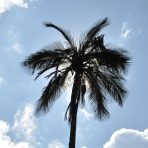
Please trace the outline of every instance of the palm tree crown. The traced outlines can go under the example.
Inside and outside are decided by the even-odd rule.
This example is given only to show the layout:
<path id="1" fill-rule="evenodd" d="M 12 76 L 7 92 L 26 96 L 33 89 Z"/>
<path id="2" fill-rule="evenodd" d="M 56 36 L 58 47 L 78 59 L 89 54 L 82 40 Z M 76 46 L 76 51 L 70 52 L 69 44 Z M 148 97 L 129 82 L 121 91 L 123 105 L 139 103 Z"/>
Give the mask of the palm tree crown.
<path id="1" fill-rule="evenodd" d="M 59 27 L 51 23 L 46 23 L 45 26 L 54 28 L 60 32 L 66 40 L 66 44 L 59 42 L 54 42 L 52 45 L 45 48 L 32 54 L 23 62 L 23 65 L 33 72 L 38 71 L 36 79 L 45 72 L 49 72 L 46 78 L 49 78 L 49 84 L 45 87 L 41 96 L 37 103 L 36 111 L 36 115 L 49 111 L 49 110 L 62 91 L 62 89 L 66 82 L 68 77 L 71 77 L 73 80 L 73 85 L 71 99 L 66 112 L 65 117 L 71 125 L 73 121 L 73 117 L 77 112 L 78 105 L 80 104 L 85 105 L 85 100 L 84 96 L 87 91 L 88 93 L 88 98 L 90 102 L 96 117 L 102 119 L 108 117 L 109 113 L 106 107 L 107 97 L 110 95 L 121 107 L 126 94 L 126 90 L 123 85 L 124 80 L 123 76 L 127 70 L 130 58 L 125 50 L 119 48 L 115 48 L 108 46 L 104 45 L 104 35 L 99 33 L 103 28 L 108 25 L 108 18 L 105 18 L 97 23 L 88 30 L 78 43 L 75 42 L 70 33 Z"/>

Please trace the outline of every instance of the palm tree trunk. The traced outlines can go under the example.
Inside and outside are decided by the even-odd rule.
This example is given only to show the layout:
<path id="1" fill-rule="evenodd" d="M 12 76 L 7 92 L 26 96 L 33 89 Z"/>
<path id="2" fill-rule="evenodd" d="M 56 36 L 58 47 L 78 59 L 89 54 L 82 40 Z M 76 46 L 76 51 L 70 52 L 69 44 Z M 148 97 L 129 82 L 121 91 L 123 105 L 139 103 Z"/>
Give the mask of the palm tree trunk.
<path id="1" fill-rule="evenodd" d="M 70 129 L 70 137 L 69 144 L 69 148 L 75 148 L 76 138 L 76 131 L 77 117 L 78 103 L 78 99 L 77 99 L 79 96 L 79 86 L 78 88 L 79 84 L 79 74 L 76 73 L 74 79 L 73 87 L 72 89 L 71 102 L 72 112 L 71 116 L 72 114 Z"/>
<path id="2" fill-rule="evenodd" d="M 76 138 L 76 130 L 77 118 L 77 114 L 78 104 L 75 104 L 74 111 L 74 112 L 72 116 L 72 120 L 70 130 L 70 135 L 69 148 L 75 148 Z"/>

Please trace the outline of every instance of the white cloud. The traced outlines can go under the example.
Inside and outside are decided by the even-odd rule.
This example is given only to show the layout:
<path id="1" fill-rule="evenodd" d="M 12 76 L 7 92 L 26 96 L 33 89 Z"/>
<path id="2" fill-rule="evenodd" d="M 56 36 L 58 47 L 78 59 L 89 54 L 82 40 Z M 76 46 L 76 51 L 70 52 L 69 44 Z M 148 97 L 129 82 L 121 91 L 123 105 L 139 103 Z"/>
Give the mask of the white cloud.
<path id="1" fill-rule="evenodd" d="M 31 104 L 27 104 L 23 110 L 21 111 L 18 110 L 14 117 L 14 124 L 12 128 L 13 128 L 13 131 L 14 129 L 16 133 L 17 131 L 17 135 L 18 137 L 22 137 L 27 141 L 35 141 L 34 134 L 34 132 L 36 128 L 37 127 L 35 123 L 34 112 L 33 106 Z"/>
<path id="2" fill-rule="evenodd" d="M 33 116 L 33 109 L 32 105 L 28 104 L 27 104 L 24 109 L 25 110 L 19 111 L 18 110 L 14 117 L 14 125 L 12 126 L 10 125 L 6 122 L 2 120 L 0 120 L 0 147 L 5 148 L 34 148 L 33 143 L 35 139 L 33 137 L 33 133 L 36 127 L 36 125 Z M 15 140 L 16 141 L 12 140 L 12 135 L 15 135 L 16 137 L 19 136 L 19 139 Z M 9 135 L 11 132 L 11 136 Z M 13 137 L 14 140 L 14 136 Z"/>
<path id="3" fill-rule="evenodd" d="M 15 6 L 24 8 L 28 8 L 28 5 L 26 1 L 24 0 L 0 0 L 0 14 L 5 12 L 11 9 L 11 7 Z"/>
<path id="4" fill-rule="evenodd" d="M 134 30 L 131 28 L 129 28 L 127 22 L 124 22 L 121 29 L 121 36 L 123 39 L 127 39 L 132 32 Z"/>
<path id="5" fill-rule="evenodd" d="M 21 53 L 22 52 L 22 48 L 20 43 L 17 41 L 15 42 L 11 45 L 11 48 L 18 53 Z"/>
<path id="6" fill-rule="evenodd" d="M 124 128 L 114 132 L 109 141 L 105 143 L 106 144 L 102 147 L 105 148 L 148 148 L 148 129 L 143 130 L 145 131 L 140 131 L 132 129 L 126 129 Z"/>
<path id="7" fill-rule="evenodd" d="M 4 83 L 5 85 L 5 81 L 3 77 L 1 75 L 0 77 L 0 85 L 1 87 Z"/>
<path id="8" fill-rule="evenodd" d="M 82 109 L 80 110 L 83 116 L 85 121 L 91 120 L 90 119 L 94 116 L 85 110 L 86 109 Z"/>
<path id="9" fill-rule="evenodd" d="M 48 148 L 66 148 L 59 140 L 56 140 L 52 141 L 50 144 L 49 142 Z"/>

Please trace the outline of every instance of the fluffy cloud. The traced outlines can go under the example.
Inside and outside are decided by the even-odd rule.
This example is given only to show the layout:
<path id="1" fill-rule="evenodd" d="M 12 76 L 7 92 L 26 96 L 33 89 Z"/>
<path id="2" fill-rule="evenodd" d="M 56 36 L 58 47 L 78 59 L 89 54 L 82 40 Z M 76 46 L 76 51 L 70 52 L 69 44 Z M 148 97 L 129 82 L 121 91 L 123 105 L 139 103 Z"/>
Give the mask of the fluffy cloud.
<path id="1" fill-rule="evenodd" d="M 56 140 L 52 141 L 48 146 L 48 148 L 66 148 L 60 141 Z"/>
<path id="2" fill-rule="evenodd" d="M 33 142 L 35 142 L 35 139 L 33 137 L 33 133 L 36 127 L 36 125 L 33 116 L 33 109 L 32 105 L 28 104 L 27 104 L 24 109 L 25 110 L 19 111 L 16 112 L 14 119 L 15 119 L 13 127 L 6 122 L 2 120 L 0 120 L 0 146 L 4 148 L 33 148 Z M 12 136 L 14 139 L 15 135 L 17 137 L 19 137 L 16 142 L 12 140 Z M 11 137 L 10 135 L 11 132 Z"/>
<path id="3" fill-rule="evenodd" d="M 27 4 L 26 0 L 0 0 L 0 14 L 5 12 L 10 9 L 11 9 L 11 7 L 15 6 L 24 8 L 28 8 L 28 4 Z"/>
<path id="4" fill-rule="evenodd" d="M 106 143 L 103 147 L 104 148 L 148 148 L 148 129 L 143 130 L 145 131 L 140 131 L 132 129 L 126 129 L 124 128 L 114 132 L 109 141 L 107 142 Z"/>
<path id="5" fill-rule="evenodd" d="M 134 30 L 131 28 L 129 28 L 127 22 L 124 22 L 121 29 L 121 36 L 123 39 L 127 39 L 132 32 Z"/>
<path id="6" fill-rule="evenodd" d="M 34 136 L 34 132 L 37 126 L 36 126 L 34 117 L 34 113 L 33 113 L 34 111 L 33 106 L 31 104 L 27 104 L 23 110 L 21 111 L 18 110 L 14 117 L 14 124 L 12 128 L 12 129 L 16 131 L 14 132 L 17 132 L 17 136 L 20 137 L 24 138 L 27 141 L 35 141 L 33 134 Z"/>

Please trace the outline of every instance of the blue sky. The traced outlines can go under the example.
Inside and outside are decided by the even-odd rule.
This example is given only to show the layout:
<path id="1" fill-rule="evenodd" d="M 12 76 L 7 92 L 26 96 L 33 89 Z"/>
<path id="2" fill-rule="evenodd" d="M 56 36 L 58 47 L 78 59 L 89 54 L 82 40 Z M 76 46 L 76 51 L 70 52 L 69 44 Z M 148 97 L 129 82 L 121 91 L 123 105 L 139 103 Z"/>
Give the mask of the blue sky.
<path id="1" fill-rule="evenodd" d="M 0 147 L 9 148 L 67 148 L 69 137 L 69 128 L 68 123 L 64 120 L 64 116 L 69 96 L 69 92 L 65 90 L 53 107 L 49 113 L 44 116 L 37 118 L 34 117 L 33 113 L 36 101 L 40 96 L 43 88 L 47 83 L 43 76 L 36 81 L 34 81 L 35 76 L 32 76 L 21 67 L 21 63 L 28 55 L 57 40 L 63 40 L 60 34 L 54 30 L 43 27 L 44 22 L 51 22 L 70 30 L 73 36 L 77 39 L 81 33 L 85 31 L 98 20 L 107 16 L 110 20 L 111 24 L 102 31 L 105 35 L 105 42 L 117 46 L 122 47 L 128 50 L 132 58 L 132 62 L 130 66 L 129 71 L 126 77 L 127 80 L 125 84 L 129 92 L 123 107 L 121 108 L 113 102 L 109 102 L 108 106 L 111 116 L 109 120 L 101 121 L 95 119 L 89 107 L 79 109 L 77 132 L 77 148 L 136 148 L 148 148 L 148 120 L 147 116 L 148 110 L 148 92 L 147 87 L 148 81 L 147 77 L 148 73 L 147 65 L 148 61 L 147 57 L 148 53 L 147 47 L 148 37 L 148 20 L 146 16 L 148 13 L 148 0 L 109 0 L 61 0 L 0 0 Z"/>

